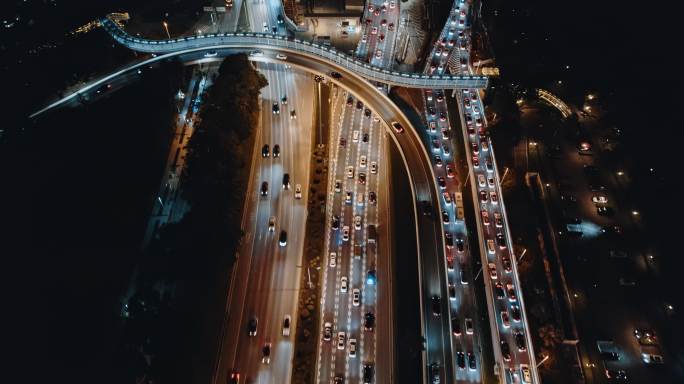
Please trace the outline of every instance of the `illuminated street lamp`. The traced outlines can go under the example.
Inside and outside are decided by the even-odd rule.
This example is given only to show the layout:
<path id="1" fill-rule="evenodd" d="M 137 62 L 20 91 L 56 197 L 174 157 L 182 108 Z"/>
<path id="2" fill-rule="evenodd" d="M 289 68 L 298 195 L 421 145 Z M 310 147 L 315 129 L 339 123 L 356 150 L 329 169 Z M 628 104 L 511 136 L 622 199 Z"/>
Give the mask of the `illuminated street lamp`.
<path id="1" fill-rule="evenodd" d="M 588 94 L 587 97 L 588 100 L 592 100 L 596 97 L 592 94 Z"/>
<path id="2" fill-rule="evenodd" d="M 623 176 L 624 174 L 624 172 L 622 171 L 617 171 L 617 175 L 619 176 Z"/>
<path id="3" fill-rule="evenodd" d="M 548 360 L 549 356 L 550 355 L 547 355 L 537 364 L 537 368 L 547 360 Z"/>
<path id="4" fill-rule="evenodd" d="M 639 212 L 635 210 L 633 210 L 632 213 L 633 216 L 638 216 L 639 214 Z"/>
<path id="5" fill-rule="evenodd" d="M 162 21 L 164 22 L 162 23 L 167 34 L 168 39 L 171 39 L 168 27 L 168 23 L 166 21 Z"/>
<path id="6" fill-rule="evenodd" d="M 585 112 L 589 112 L 591 111 L 591 107 L 589 105 L 585 105 L 583 108 Z"/>

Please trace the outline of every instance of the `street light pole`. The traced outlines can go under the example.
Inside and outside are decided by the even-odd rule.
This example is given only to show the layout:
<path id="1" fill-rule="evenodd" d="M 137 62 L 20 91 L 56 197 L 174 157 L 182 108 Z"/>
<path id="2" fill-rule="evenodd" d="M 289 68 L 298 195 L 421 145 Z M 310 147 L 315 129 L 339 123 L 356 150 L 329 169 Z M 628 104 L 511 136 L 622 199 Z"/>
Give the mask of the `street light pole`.
<path id="1" fill-rule="evenodd" d="M 522 259 L 526 253 L 527 249 L 525 248 L 520 256 L 517 260 L 517 264 L 520 264 L 522 260 Z"/>
<path id="2" fill-rule="evenodd" d="M 167 36 L 169 40 L 171 39 L 170 34 L 168 28 L 168 23 L 165 21 L 163 21 L 163 25 L 165 30 L 167 34 Z"/>
<path id="3" fill-rule="evenodd" d="M 538 367 L 546 361 L 549 357 L 549 355 L 546 355 L 537 365 L 536 367 L 538 368 Z"/>
<path id="4" fill-rule="evenodd" d="M 504 184 L 503 183 L 507 174 L 509 170 L 509 168 L 507 167 L 505 167 L 505 171 L 500 181 L 500 184 Z"/>

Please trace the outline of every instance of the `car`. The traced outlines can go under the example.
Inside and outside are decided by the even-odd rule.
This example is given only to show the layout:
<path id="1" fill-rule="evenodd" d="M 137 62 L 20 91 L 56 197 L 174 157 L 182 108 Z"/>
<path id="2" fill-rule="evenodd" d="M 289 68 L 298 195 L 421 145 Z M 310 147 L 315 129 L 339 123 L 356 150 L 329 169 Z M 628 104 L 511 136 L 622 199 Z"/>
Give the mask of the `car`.
<path id="1" fill-rule="evenodd" d="M 465 58 L 461 58 L 460 61 L 461 67 L 464 68 L 467 66 L 467 59 Z"/>
<path id="2" fill-rule="evenodd" d="M 384 27 L 387 25 L 387 21 L 386 19 L 382 19 L 381 22 L 381 26 Z"/>
<path id="3" fill-rule="evenodd" d="M 341 79 L 342 77 L 342 75 L 340 73 L 333 71 L 329 73 L 330 77 L 334 78 L 335 79 Z"/>
<path id="4" fill-rule="evenodd" d="M 495 293 L 497 298 L 499 299 L 503 299 L 505 296 L 505 292 L 503 288 L 503 285 L 499 282 L 498 281 L 495 285 Z"/>
<path id="5" fill-rule="evenodd" d="M 349 345 L 349 357 L 353 357 L 352 358 L 357 356 L 357 343 L 356 339 L 352 338 L 350 338 L 348 343 Z"/>
<path id="6" fill-rule="evenodd" d="M 437 182 L 439 186 L 441 189 L 445 189 L 446 187 L 446 181 L 444 177 L 442 176 L 438 176 L 437 178 Z"/>
<path id="7" fill-rule="evenodd" d="M 257 334 L 258 322 L 258 318 L 256 317 L 252 317 L 248 323 L 248 335 L 251 336 L 256 336 Z"/>
<path id="8" fill-rule="evenodd" d="M 448 178 L 453 178 L 455 177 L 454 166 L 451 164 L 447 164 L 446 167 L 446 173 Z"/>
<path id="9" fill-rule="evenodd" d="M 471 149 L 474 155 L 475 153 L 475 155 L 479 154 L 479 148 L 476 142 L 470 142 Z"/>
<path id="10" fill-rule="evenodd" d="M 621 369 L 619 370 L 612 370 L 606 369 L 605 372 L 606 378 L 612 380 L 618 381 L 623 380 L 627 380 L 627 376 L 625 371 Z"/>
<path id="11" fill-rule="evenodd" d="M 466 334 L 473 334 L 473 322 L 471 318 L 466 318 L 465 321 Z"/>
<path id="12" fill-rule="evenodd" d="M 295 189 L 295 193 L 294 195 L 295 199 L 301 199 L 302 197 L 302 188 L 301 184 L 296 184 Z"/>
<path id="13" fill-rule="evenodd" d="M 264 32 L 268 32 L 269 28 L 268 30 L 268 24 L 267 22 L 263 22 L 263 30 Z"/>
<path id="14" fill-rule="evenodd" d="M 377 197 L 375 192 L 374 191 L 370 191 L 368 197 L 369 201 L 372 205 L 376 205 L 377 203 Z"/>
<path id="15" fill-rule="evenodd" d="M 354 218 L 354 226 L 356 230 L 360 230 L 361 229 L 362 219 L 360 215 L 356 215 Z"/>
<path id="16" fill-rule="evenodd" d="M 389 2 L 389 7 L 390 9 L 394 9 L 395 7 L 396 2 L 393 0 Z"/>
<path id="17" fill-rule="evenodd" d="M 612 207 L 604 206 L 598 206 L 596 207 L 597 213 L 598 215 L 603 216 L 613 216 L 614 214 Z"/>
<path id="18" fill-rule="evenodd" d="M 479 116 L 477 119 L 476 117 L 475 123 L 476 127 L 481 127 L 482 125 L 482 120 Z"/>
<path id="19" fill-rule="evenodd" d="M 445 140 L 449 140 L 449 135 L 450 137 L 449 130 L 445 128 L 441 130 L 442 135 L 442 139 Z"/>
<path id="20" fill-rule="evenodd" d="M 347 98 L 346 105 L 349 107 L 353 106 L 353 99 L 351 96 Z"/>
<path id="21" fill-rule="evenodd" d="M 362 136 L 362 142 L 367 143 L 368 143 L 369 139 L 369 135 L 368 133 L 364 133 Z"/>
<path id="22" fill-rule="evenodd" d="M 520 364 L 520 369 L 523 383 L 530 383 L 532 382 L 530 370 L 528 365 L 524 364 Z"/>
<path id="23" fill-rule="evenodd" d="M 443 122 L 446 121 L 446 116 L 442 111 L 440 114 L 439 120 Z"/>
<path id="24" fill-rule="evenodd" d="M 277 28 L 276 26 L 272 26 L 271 29 L 272 34 L 276 34 L 277 32 Z"/>
<path id="25" fill-rule="evenodd" d="M 448 287 L 449 299 L 452 300 L 456 300 L 456 289 L 454 285 L 453 284 L 449 284 Z"/>
<path id="26" fill-rule="evenodd" d="M 289 173 L 285 173 L 284 172 L 282 181 L 283 189 L 288 190 L 289 190 L 290 186 L 290 178 Z"/>
<path id="27" fill-rule="evenodd" d="M 347 178 L 354 178 L 354 170 L 353 166 L 348 166 L 346 169 L 346 174 Z"/>
<path id="28" fill-rule="evenodd" d="M 359 99 L 359 101 L 357 101 L 356 105 L 356 109 L 359 110 L 363 109 L 363 101 L 362 103 Z"/>
<path id="29" fill-rule="evenodd" d="M 381 42 L 384 41 L 385 37 L 385 36 L 384 34 L 380 34 L 379 37 L 378 37 Z"/>
<path id="30" fill-rule="evenodd" d="M 371 4 L 369 4 L 368 7 L 368 11 L 372 13 L 375 9 L 373 5 Z"/>
<path id="31" fill-rule="evenodd" d="M 488 266 L 490 274 L 491 279 L 493 279 L 493 280 L 498 278 L 497 274 L 496 265 L 493 263 L 488 263 Z"/>
<path id="32" fill-rule="evenodd" d="M 462 50 L 466 50 L 467 46 L 466 48 L 466 42 L 462 40 L 461 40 L 459 44 L 459 49 Z"/>
<path id="33" fill-rule="evenodd" d="M 602 359 L 610 361 L 618 361 L 622 358 L 621 357 L 619 353 L 615 351 L 601 351 L 599 355 Z"/>
<path id="34" fill-rule="evenodd" d="M 469 369 L 472 371 L 476 370 L 476 361 L 475 356 L 472 352 L 468 352 L 467 354 L 468 360 Z"/>
<path id="35" fill-rule="evenodd" d="M 360 156 L 359 166 L 362 168 L 365 168 L 367 165 L 367 157 L 365 155 L 361 155 L 363 156 Z"/>
<path id="36" fill-rule="evenodd" d="M 489 145 L 487 141 L 485 140 L 481 140 L 481 145 L 482 151 L 488 151 L 489 149 Z"/>
<path id="37" fill-rule="evenodd" d="M 276 219 L 275 216 L 271 216 L 269 219 L 268 224 L 268 231 L 270 232 L 274 232 L 275 230 Z"/>
<path id="38" fill-rule="evenodd" d="M 376 27 L 372 27 L 371 32 L 371 34 L 376 35 L 378 32 L 378 28 Z"/>
<path id="39" fill-rule="evenodd" d="M 519 331 L 514 334 L 515 341 L 519 351 L 526 351 L 525 339 L 523 331 Z"/>
<path id="40" fill-rule="evenodd" d="M 290 119 L 296 119 L 297 117 L 296 112 L 297 111 L 293 110 L 291 111 L 290 112 Z"/>
<path id="41" fill-rule="evenodd" d="M 517 300 L 515 289 L 514 285 L 511 283 L 507 283 L 506 285 L 506 289 L 508 296 L 510 302 L 516 302 Z"/>
<path id="42" fill-rule="evenodd" d="M 493 164 L 491 160 L 487 159 L 485 163 L 487 173 L 488 172 L 493 172 Z"/>
<path id="43" fill-rule="evenodd" d="M 512 268 L 511 259 L 507 256 L 506 255 L 502 257 L 502 262 L 504 269 L 506 273 L 510 273 L 512 272 Z"/>
<path id="44" fill-rule="evenodd" d="M 495 254 L 495 248 L 494 241 L 490 239 L 489 238 L 486 242 L 487 246 L 487 250 L 489 254 Z"/>
<path id="45" fill-rule="evenodd" d="M 371 162 L 370 168 L 371 174 L 377 174 L 377 162 L 373 161 L 374 162 Z"/>
<path id="46" fill-rule="evenodd" d="M 239 373 L 234 371 L 235 372 L 231 372 L 230 379 L 231 380 L 227 383 L 230 384 L 239 384 L 240 382 L 240 375 Z"/>
<path id="47" fill-rule="evenodd" d="M 479 176 L 478 174 L 478 185 L 481 187 L 486 187 L 486 180 L 485 176 L 480 174 Z"/>
<path id="48" fill-rule="evenodd" d="M 360 291 L 358 288 L 354 288 L 352 292 L 352 302 L 353 306 L 360 306 Z"/>
<path id="49" fill-rule="evenodd" d="M 479 190 L 479 195 L 481 203 L 486 204 L 488 200 L 488 194 L 486 191 L 482 190 L 480 192 Z"/>
<path id="50" fill-rule="evenodd" d="M 287 242 L 287 233 L 285 230 L 281 230 L 279 238 L 279 245 L 282 246 L 286 246 Z"/>
<path id="51" fill-rule="evenodd" d="M 261 196 L 267 196 L 268 194 L 268 182 L 264 181 L 261 186 L 260 192 Z"/>
<path id="52" fill-rule="evenodd" d="M 446 206 L 447 205 L 451 205 L 452 201 L 451 195 L 447 192 L 443 192 L 442 195 L 445 201 Z"/>
<path id="53" fill-rule="evenodd" d="M 503 227 L 503 223 L 501 214 L 497 212 L 494 213 L 495 225 L 498 229 L 499 228 Z"/>
<path id="54" fill-rule="evenodd" d="M 432 143 L 432 148 L 433 152 L 439 152 L 439 151 L 441 147 L 439 140 L 433 139 L 431 143 Z"/>
<path id="55" fill-rule="evenodd" d="M 374 369 L 373 365 L 369 364 L 364 364 L 363 369 L 363 384 L 371 384 L 373 377 L 374 373 Z"/>
<path id="56" fill-rule="evenodd" d="M 449 157 L 449 154 L 451 154 L 451 150 L 450 150 L 448 145 L 446 144 L 448 143 L 442 143 L 442 152 L 444 152 L 444 156 Z"/>
<path id="57" fill-rule="evenodd" d="M 367 41 L 367 35 L 365 34 L 364 33 L 361 37 L 361 43 L 366 43 Z M 367 19 L 367 24 L 373 23 L 371 19 Z"/>
<path id="58" fill-rule="evenodd" d="M 344 276 L 340 278 L 340 290 L 342 293 L 346 293 L 348 290 L 348 278 Z"/>
<path id="59" fill-rule="evenodd" d="M 498 196 L 495 191 L 491 191 L 490 194 L 490 199 L 493 205 L 494 204 L 498 204 Z"/>
<path id="60" fill-rule="evenodd" d="M 504 361 L 508 362 L 509 361 L 511 360 L 511 357 L 509 345 L 504 339 L 500 340 L 500 347 L 501 351 Z"/>
<path id="61" fill-rule="evenodd" d="M 366 182 L 366 174 L 362 172 L 359 172 L 357 180 L 359 184 L 365 184 Z"/>
<path id="62" fill-rule="evenodd" d="M 483 224 L 487 226 L 490 225 L 489 215 L 487 211 L 483 210 L 482 209 L 481 214 L 483 222 Z"/>
<path id="63" fill-rule="evenodd" d="M 487 180 L 487 183 L 490 188 L 494 188 L 495 186 L 495 181 L 493 177 L 489 177 Z"/>
<path id="64" fill-rule="evenodd" d="M 263 347 L 262 348 L 262 363 L 267 364 L 271 363 L 270 362 L 271 343 L 265 343 Z"/>
<path id="65" fill-rule="evenodd" d="M 280 108 L 278 104 L 276 103 L 274 103 L 272 107 L 272 113 L 275 114 L 280 114 Z"/>
<path id="66" fill-rule="evenodd" d="M 504 249 L 506 248 L 506 244 L 504 236 L 502 233 L 497 233 L 496 238 L 496 242 L 500 249 Z"/>
<path id="67" fill-rule="evenodd" d="M 282 331 L 282 335 L 286 337 L 289 337 L 290 333 L 291 323 L 291 317 L 290 315 L 286 315 L 283 320 Z"/>
<path id="68" fill-rule="evenodd" d="M 277 143 L 273 148 L 273 157 L 275 158 L 279 158 L 280 156 L 280 147 Z"/>
<path id="69" fill-rule="evenodd" d="M 354 130 L 352 134 L 352 142 L 356 143 L 359 140 L 360 132 L 359 130 Z"/>
<path id="70" fill-rule="evenodd" d="M 453 237 L 451 233 L 445 233 L 445 245 L 447 249 L 452 249 L 453 247 Z"/>
<path id="71" fill-rule="evenodd" d="M 333 215 L 331 219 L 331 228 L 334 230 L 339 230 L 340 223 L 340 219 L 339 216 L 335 215 Z"/>
<path id="72" fill-rule="evenodd" d="M 520 322 L 521 320 L 521 312 L 519 306 L 515 305 L 511 305 L 511 316 L 515 322 Z"/>
<path id="73" fill-rule="evenodd" d="M 350 205 L 352 204 L 352 191 L 349 191 L 345 192 L 345 204 Z"/>
<path id="74" fill-rule="evenodd" d="M 438 102 L 443 102 L 444 100 L 444 94 L 442 92 L 438 92 L 436 97 Z"/>
<path id="75" fill-rule="evenodd" d="M 281 102 L 283 105 L 287 105 L 288 101 L 288 99 L 286 95 L 281 98 Z"/>
<path id="76" fill-rule="evenodd" d="M 375 316 L 372 312 L 367 312 L 364 316 L 364 330 L 367 331 L 373 331 L 375 324 Z"/>
<path id="77" fill-rule="evenodd" d="M 324 323 L 324 327 L 323 340 L 326 341 L 330 341 L 332 337 L 332 325 L 330 322 L 326 322 Z"/>
<path id="78" fill-rule="evenodd" d="M 461 253 L 464 251 L 464 240 L 461 236 L 457 237 L 455 242 L 456 244 L 457 250 L 460 254 Z"/>
<path id="79" fill-rule="evenodd" d="M 336 267 L 337 263 L 337 253 L 335 252 L 330 252 L 329 259 L 329 267 Z"/>
<path id="80" fill-rule="evenodd" d="M 394 23 L 389 23 L 388 25 L 388 29 L 389 31 L 393 31 L 394 27 Z"/>
<path id="81" fill-rule="evenodd" d="M 338 331 L 337 342 L 337 349 L 340 350 L 344 350 L 345 348 L 345 340 L 346 336 L 345 332 L 340 331 L 339 333 Z"/>
<path id="82" fill-rule="evenodd" d="M 442 210 L 441 215 L 442 213 L 442 219 L 444 224 L 449 224 L 450 219 L 449 216 L 448 212 L 446 210 Z"/>
<path id="83" fill-rule="evenodd" d="M 403 133 L 404 131 L 404 130 L 403 126 L 399 123 L 395 121 L 394 121 L 390 123 L 395 132 L 399 133 Z"/>
<path id="84" fill-rule="evenodd" d="M 346 225 L 343 227 L 342 234 L 342 240 L 346 242 L 347 241 L 349 241 L 350 227 Z"/>
<path id="85" fill-rule="evenodd" d="M 282 14 L 278 14 L 277 17 L 277 22 L 278 24 L 282 24 L 284 21 L 283 15 Z"/>
<path id="86" fill-rule="evenodd" d="M 441 299 L 439 296 L 435 295 L 431 297 L 431 300 L 432 312 L 434 316 L 440 316 L 441 314 Z"/>
<path id="87" fill-rule="evenodd" d="M 509 328 L 510 326 L 510 322 L 508 312 L 505 310 L 504 310 L 500 312 L 500 315 L 503 327 L 505 328 Z"/>
<path id="88" fill-rule="evenodd" d="M 459 369 L 464 370 L 465 368 L 465 356 L 464 352 L 460 351 L 458 351 L 457 354 L 457 364 L 459 368 Z"/>
<path id="89" fill-rule="evenodd" d="M 460 281 L 462 285 L 466 285 L 468 284 L 467 277 L 465 269 L 465 266 L 462 262 L 460 265 L 459 273 L 460 277 Z"/>
<path id="90" fill-rule="evenodd" d="M 336 193 L 340 193 L 341 191 L 342 184 L 341 180 L 337 179 L 339 180 L 335 180 L 334 186 L 334 190 Z"/>
<path id="91" fill-rule="evenodd" d="M 433 158 L 436 166 L 439 167 L 443 166 L 443 162 L 440 156 L 439 155 L 435 155 Z"/>
<path id="92" fill-rule="evenodd" d="M 430 368 L 431 384 L 439 384 L 440 382 L 440 367 L 438 363 L 431 363 Z"/>
<path id="93" fill-rule="evenodd" d="M 264 144 L 262 148 L 262 157 L 265 158 L 269 157 L 270 155 L 270 148 L 268 144 Z"/>
<path id="94" fill-rule="evenodd" d="M 479 161 L 479 157 L 477 156 L 472 156 L 472 160 L 473 166 L 474 168 L 478 168 L 480 164 Z"/>

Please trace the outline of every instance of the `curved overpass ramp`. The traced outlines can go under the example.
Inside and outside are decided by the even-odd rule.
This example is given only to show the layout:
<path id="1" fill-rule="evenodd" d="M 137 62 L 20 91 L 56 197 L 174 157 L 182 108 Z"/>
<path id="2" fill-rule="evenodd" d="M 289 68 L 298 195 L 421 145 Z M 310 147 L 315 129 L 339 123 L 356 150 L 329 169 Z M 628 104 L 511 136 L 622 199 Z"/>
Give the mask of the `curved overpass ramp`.
<path id="1" fill-rule="evenodd" d="M 359 61 L 348 55 L 335 49 L 285 36 L 259 33 L 218 33 L 187 36 L 164 40 L 150 40 L 132 36 L 119 27 L 115 22 L 106 17 L 100 20 L 101 25 L 117 42 L 135 51 L 159 54 L 164 54 L 194 50 L 213 50 L 225 48 L 260 49 L 271 49 L 283 54 L 297 54 L 304 55 L 312 59 L 324 60 L 362 76 L 367 80 L 397 86 L 412 88 L 429 88 L 440 89 L 487 88 L 488 80 L 487 76 L 472 75 L 450 75 L 434 76 L 412 73 L 405 73 L 387 70 Z"/>

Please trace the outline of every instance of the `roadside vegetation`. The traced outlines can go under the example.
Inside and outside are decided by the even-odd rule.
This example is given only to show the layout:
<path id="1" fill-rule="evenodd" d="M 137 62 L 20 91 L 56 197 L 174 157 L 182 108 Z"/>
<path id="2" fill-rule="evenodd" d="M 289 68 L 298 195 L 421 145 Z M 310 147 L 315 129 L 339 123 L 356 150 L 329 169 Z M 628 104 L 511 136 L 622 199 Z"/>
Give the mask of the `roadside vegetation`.
<path id="1" fill-rule="evenodd" d="M 139 268 L 140 272 L 135 282 L 136 292 L 129 302 L 128 312 L 124 327 L 126 338 L 124 347 L 133 378 L 163 383 L 209 382 L 223 319 L 229 272 L 235 260 L 235 253 L 243 235 L 240 225 L 249 174 L 250 161 L 254 145 L 253 132 L 258 120 L 258 96 L 261 88 L 267 85 L 266 79 L 250 66 L 245 55 L 235 55 L 224 60 L 201 108 L 197 128 L 189 143 L 187 165 L 183 172 L 182 195 L 192 208 L 181 221 L 161 228 L 159 236 L 152 241 Z"/>

